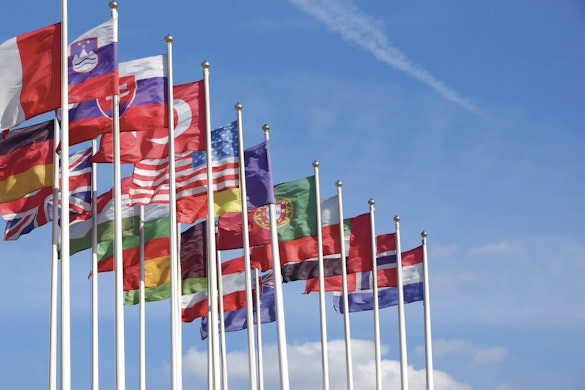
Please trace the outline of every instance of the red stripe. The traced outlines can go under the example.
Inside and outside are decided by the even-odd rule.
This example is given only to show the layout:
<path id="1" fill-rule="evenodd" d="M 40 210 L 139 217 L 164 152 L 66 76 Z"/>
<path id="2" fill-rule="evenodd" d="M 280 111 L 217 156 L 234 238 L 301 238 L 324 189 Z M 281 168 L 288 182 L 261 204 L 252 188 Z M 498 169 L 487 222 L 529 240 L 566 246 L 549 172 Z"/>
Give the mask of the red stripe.
<path id="1" fill-rule="evenodd" d="M 53 161 L 53 156 L 52 152 L 53 146 L 53 142 L 42 142 L 40 143 L 35 143 L 24 148 L 16 149 L 9 154 L 4 155 L 0 155 L 0 181 L 3 181 L 10 177 L 27 171 L 33 167 L 38 166 L 52 165 Z"/>
<path id="2" fill-rule="evenodd" d="M 69 103 L 88 101 L 86 100 L 96 99 L 96 95 L 103 96 L 113 96 L 117 91 L 118 87 L 117 83 L 118 77 L 118 72 L 116 71 L 110 73 L 93 77 L 85 80 L 79 84 L 69 86 Z"/>
<path id="3" fill-rule="evenodd" d="M 153 258 L 164 256 L 169 254 L 169 237 L 161 237 L 149 240 L 145 245 L 145 252 L 144 256 L 146 260 Z M 124 268 L 134 266 L 139 264 L 139 247 L 128 248 L 123 249 L 123 264 Z M 98 272 L 109 272 L 114 270 L 113 254 L 98 262 Z M 137 287 L 131 289 L 137 289 Z"/>
<path id="4" fill-rule="evenodd" d="M 48 112 L 59 108 L 61 104 L 60 99 L 61 78 L 60 69 L 61 37 L 61 24 L 57 23 L 32 32 L 17 36 L 17 43 L 21 58 L 22 76 L 22 88 L 20 102 L 27 119 L 42 113 Z"/>

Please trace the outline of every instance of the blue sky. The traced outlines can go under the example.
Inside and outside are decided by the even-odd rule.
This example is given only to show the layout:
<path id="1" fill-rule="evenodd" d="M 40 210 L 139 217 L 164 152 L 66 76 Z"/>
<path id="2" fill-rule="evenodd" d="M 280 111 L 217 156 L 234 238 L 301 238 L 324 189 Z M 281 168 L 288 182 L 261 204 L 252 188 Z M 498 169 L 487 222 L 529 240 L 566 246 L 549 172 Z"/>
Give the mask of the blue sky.
<path id="1" fill-rule="evenodd" d="M 335 181 L 343 180 L 344 215 L 354 216 L 368 211 L 368 198 L 376 200 L 376 232 L 394 232 L 393 215 L 400 215 L 403 250 L 420 245 L 420 231 L 427 230 L 436 389 L 516 390 L 561 388 L 569 390 L 585 388 L 585 245 L 582 237 L 585 187 L 585 4 L 579 0 L 407 2 L 296 0 L 285 2 L 197 2 L 144 0 L 139 2 L 119 1 L 119 58 L 123 61 L 165 53 L 164 35 L 173 35 L 174 84 L 202 79 L 201 62 L 210 61 L 211 125 L 219 126 L 235 119 L 234 103 L 242 103 L 246 147 L 263 141 L 262 124 L 270 124 L 274 182 L 281 183 L 313 174 L 312 161 L 319 160 L 322 198 L 336 194 Z M 0 375 L 6 388 L 37 389 L 47 385 L 50 247 L 50 229 L 47 225 L 18 240 L 0 244 L 6 294 L 0 303 L 2 345 Z M 303 282 L 283 285 L 291 389 L 321 389 L 318 294 L 303 295 Z M 71 257 L 73 388 L 90 388 L 90 256 L 86 251 Z M 170 388 L 169 304 L 161 301 L 147 306 L 147 386 L 156 389 Z M 4 3 L 0 42 L 60 20 L 60 2 L 35 1 Z M 100 275 L 100 381 L 103 388 L 114 388 L 114 319 L 112 275 Z M 373 347 L 372 312 L 363 312 L 350 317 L 354 347 L 356 389 L 372 389 Z M 205 342 L 199 341 L 199 321 L 183 326 L 184 388 L 205 388 Z M 421 302 L 406 307 L 408 350 L 412 389 L 424 388 L 423 312 Z M 397 311 L 391 307 L 380 312 L 385 387 L 394 388 L 399 381 Z M 109 18 L 108 1 L 69 2 L 69 35 L 71 39 Z M 343 319 L 329 307 L 327 311 L 331 388 L 344 388 Z M 245 332 L 228 334 L 230 389 L 247 389 Z M 137 307 L 126 307 L 126 387 L 137 388 Z M 266 388 L 278 388 L 274 323 L 263 326 Z M 107 166 L 99 172 L 102 192 L 112 186 Z"/>

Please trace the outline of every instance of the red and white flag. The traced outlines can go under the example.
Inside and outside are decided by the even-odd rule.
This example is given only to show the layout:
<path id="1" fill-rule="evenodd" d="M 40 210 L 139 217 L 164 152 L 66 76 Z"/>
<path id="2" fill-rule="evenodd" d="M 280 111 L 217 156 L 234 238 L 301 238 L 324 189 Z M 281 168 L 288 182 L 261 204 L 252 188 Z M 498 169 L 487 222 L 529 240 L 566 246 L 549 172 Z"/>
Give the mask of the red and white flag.
<path id="1" fill-rule="evenodd" d="M 175 153 L 181 153 L 187 151 L 205 151 L 205 114 L 203 81 L 173 86 L 173 101 L 175 129 L 174 133 L 175 141 Z M 124 132 L 120 133 L 120 144 L 121 164 L 132 164 L 147 159 L 159 159 L 168 156 L 168 128 L 163 128 L 140 131 Z M 102 163 L 112 163 L 112 146 L 113 136 L 110 132 L 101 136 L 99 149 L 92 159 L 93 162 Z"/>
<path id="2" fill-rule="evenodd" d="M 60 96 L 61 81 L 60 66 L 61 40 L 61 24 L 57 23 L 10 39 L 0 45 L 0 130 L 11 128 L 24 121 L 37 115 L 57 109 L 61 105 Z"/>

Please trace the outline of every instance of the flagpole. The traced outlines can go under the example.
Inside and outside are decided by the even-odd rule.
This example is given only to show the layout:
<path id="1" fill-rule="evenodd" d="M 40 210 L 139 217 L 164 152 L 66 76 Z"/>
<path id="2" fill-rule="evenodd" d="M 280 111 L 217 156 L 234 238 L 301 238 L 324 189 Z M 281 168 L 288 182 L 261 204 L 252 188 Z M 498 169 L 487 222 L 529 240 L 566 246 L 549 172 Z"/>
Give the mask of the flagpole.
<path id="1" fill-rule="evenodd" d="M 237 115 L 238 129 L 238 143 L 240 187 L 242 214 L 242 230 L 244 258 L 245 278 L 246 319 L 248 324 L 253 324 L 253 309 L 252 294 L 251 267 L 249 243 L 248 216 L 248 209 L 244 154 L 242 122 L 242 104 L 238 103 L 235 106 Z M 251 390 L 256 390 L 257 376 L 254 340 L 254 326 L 247 326 L 248 346 L 249 385 Z"/>
<path id="2" fill-rule="evenodd" d="M 113 182 L 114 218 L 114 250 L 115 306 L 115 357 L 116 363 L 115 368 L 116 390 L 125 390 L 125 365 L 124 314 L 123 267 L 122 240 L 122 227 L 121 216 L 122 212 L 121 195 L 121 167 L 120 144 L 119 109 L 119 91 L 112 98 L 113 141 Z M 112 13 L 112 17 L 117 19 L 117 3 L 113 1 L 109 3 Z M 114 40 L 118 40 L 117 22 L 114 25 Z"/>
<path id="3" fill-rule="evenodd" d="M 289 381 L 288 364 L 286 340 L 285 322 L 284 315 L 284 306 L 282 290 L 282 278 L 276 220 L 275 205 L 272 203 L 268 205 L 269 212 L 271 251 L 273 262 L 275 305 L 277 334 L 277 338 L 279 357 L 280 379 L 280 386 L 281 390 L 289 390 Z M 264 133 L 265 141 L 269 141 L 269 133 L 270 127 L 267 123 L 262 126 Z"/>
<path id="4" fill-rule="evenodd" d="M 375 359 L 376 371 L 376 390 L 382 390 L 382 376 L 381 359 L 379 313 L 379 300 L 378 293 L 377 270 L 377 260 L 376 256 L 377 252 L 375 225 L 375 207 L 374 209 L 375 201 L 372 199 L 368 200 L 370 216 L 371 232 L 372 272 L 372 279 L 371 277 L 372 284 L 373 304 L 374 326 Z"/>
<path id="5" fill-rule="evenodd" d="M 344 312 L 344 329 L 345 341 L 346 363 L 347 385 L 347 390 L 353 390 L 353 379 L 352 358 L 351 345 L 350 326 L 348 304 L 347 268 L 346 259 L 344 224 L 342 201 L 342 183 L 340 179 L 336 183 L 338 199 L 339 227 L 340 231 L 340 255 L 342 270 L 342 296 Z"/>
<path id="6" fill-rule="evenodd" d="M 61 195 L 63 208 L 61 206 L 61 221 L 63 221 L 61 228 L 61 272 L 61 390 L 70 390 L 71 386 L 71 318 L 70 314 L 71 310 L 70 303 L 70 251 L 69 216 L 69 174 L 68 169 L 63 169 L 61 176 Z M 61 137 L 61 156 L 69 156 L 69 135 L 68 86 L 68 17 L 67 0 L 61 0 L 61 111 L 61 128 L 62 132 Z"/>
<path id="7" fill-rule="evenodd" d="M 220 385 L 218 331 L 217 273 L 216 260 L 215 226 L 214 221 L 215 217 L 214 204 L 214 191 L 212 165 L 211 129 L 209 91 L 209 71 L 210 63 L 205 60 L 202 64 L 204 78 L 205 100 L 206 128 L 206 156 L 207 178 L 207 207 L 208 220 L 207 227 L 208 285 L 208 304 L 210 308 L 209 323 L 208 342 L 211 342 L 212 351 L 212 371 L 213 375 L 209 379 L 212 383 L 212 388 L 218 388 Z"/>
<path id="8" fill-rule="evenodd" d="M 145 252 L 145 243 L 144 220 L 144 206 L 140 204 L 139 209 L 139 258 L 140 264 L 139 299 L 139 390 L 146 390 L 146 374 L 145 351 L 145 270 L 144 266 Z"/>
<path id="9" fill-rule="evenodd" d="M 59 136 L 59 123 L 55 116 L 54 121 L 53 152 L 53 178 L 52 197 L 53 201 L 52 220 L 52 256 L 51 261 L 50 292 L 50 316 L 49 320 L 50 324 L 49 339 L 49 367 L 48 386 L 49 390 L 56 390 L 57 380 L 57 326 L 58 304 L 58 283 L 59 261 L 58 246 L 59 234 L 58 229 L 59 207 L 59 166 L 60 158 L 57 151 Z"/>
<path id="10" fill-rule="evenodd" d="M 314 168 L 316 203 L 319 206 L 316 208 L 317 228 L 317 252 L 319 276 L 318 278 L 319 284 L 319 296 L 320 318 L 321 342 L 322 372 L 322 384 L 324 390 L 329 390 L 329 380 L 327 336 L 325 302 L 324 270 L 323 259 L 322 237 L 321 220 L 320 194 L 319 177 L 319 162 L 315 160 L 312 164 Z"/>
<path id="11" fill-rule="evenodd" d="M 400 235 L 399 224 L 400 218 L 397 214 L 394 218 L 396 233 L 396 256 L 397 278 L 398 313 L 400 360 L 401 390 L 408 390 L 409 386 L 408 384 L 407 365 L 406 337 L 405 330 L 404 305 L 403 277 L 402 272 L 401 248 L 400 246 Z"/>
<path id="12" fill-rule="evenodd" d="M 254 302 L 256 310 L 256 317 L 257 343 L 258 357 L 257 355 L 258 377 L 258 390 L 264 390 L 263 371 L 262 339 L 261 322 L 261 312 L 260 289 L 260 284 L 259 279 L 260 277 L 258 269 L 254 269 L 255 289 L 256 292 Z"/>
<path id="13" fill-rule="evenodd" d="M 177 241 L 176 192 L 175 161 L 174 128 L 173 93 L 172 62 L 172 47 L 173 37 L 168 34 L 165 38 L 167 49 L 167 94 L 168 116 L 168 133 L 169 185 L 170 240 L 170 262 L 171 284 L 170 290 L 171 310 L 171 383 L 173 390 L 182 390 L 182 368 L 181 343 L 178 330 L 181 320 L 180 304 L 181 290 L 181 277 L 177 281 L 178 271 Z"/>
<path id="14" fill-rule="evenodd" d="M 218 281 L 218 296 L 220 297 L 218 301 L 218 306 L 220 319 L 219 322 L 220 328 L 221 350 L 222 383 L 222 389 L 227 390 L 228 386 L 227 359 L 227 355 L 225 341 L 225 326 L 224 322 L 225 316 L 223 298 L 223 287 L 221 263 L 221 258 L 220 253 L 221 252 L 217 251 L 217 259 Z"/>
<path id="15" fill-rule="evenodd" d="M 99 342 L 98 335 L 99 331 L 98 298 L 98 273 L 97 240 L 97 190 L 97 163 L 92 162 L 92 201 L 91 205 L 92 227 L 92 251 L 91 255 L 92 259 L 92 343 L 92 390 L 99 390 Z M 92 139 L 92 154 L 97 153 L 97 139 Z"/>
<path id="16" fill-rule="evenodd" d="M 426 231 L 421 232 L 423 251 L 423 272 L 424 294 L 424 318 L 425 340 L 425 350 L 426 372 L 426 390 L 434 390 L 434 374 L 433 369 L 432 346 L 431 328 L 430 305 L 430 295 L 428 277 L 428 264 L 426 240 L 428 235 Z"/>

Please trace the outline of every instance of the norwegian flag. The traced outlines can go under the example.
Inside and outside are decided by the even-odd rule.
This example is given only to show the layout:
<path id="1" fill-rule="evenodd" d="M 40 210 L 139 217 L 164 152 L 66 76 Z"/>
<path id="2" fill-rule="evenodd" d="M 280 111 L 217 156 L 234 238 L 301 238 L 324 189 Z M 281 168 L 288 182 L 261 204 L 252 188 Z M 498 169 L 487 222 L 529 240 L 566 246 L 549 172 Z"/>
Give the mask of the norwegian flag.
<path id="1" fill-rule="evenodd" d="M 28 194 L 17 200 L 0 204 L 0 213 L 6 222 L 4 240 L 17 240 L 21 235 L 29 233 L 34 229 L 46 224 L 52 220 L 53 206 L 53 196 L 51 187 L 47 187 Z M 69 167 L 70 177 L 70 215 L 75 214 L 88 218 L 91 211 L 91 190 L 92 168 L 89 159 L 92 154 L 90 148 L 70 155 Z"/>

